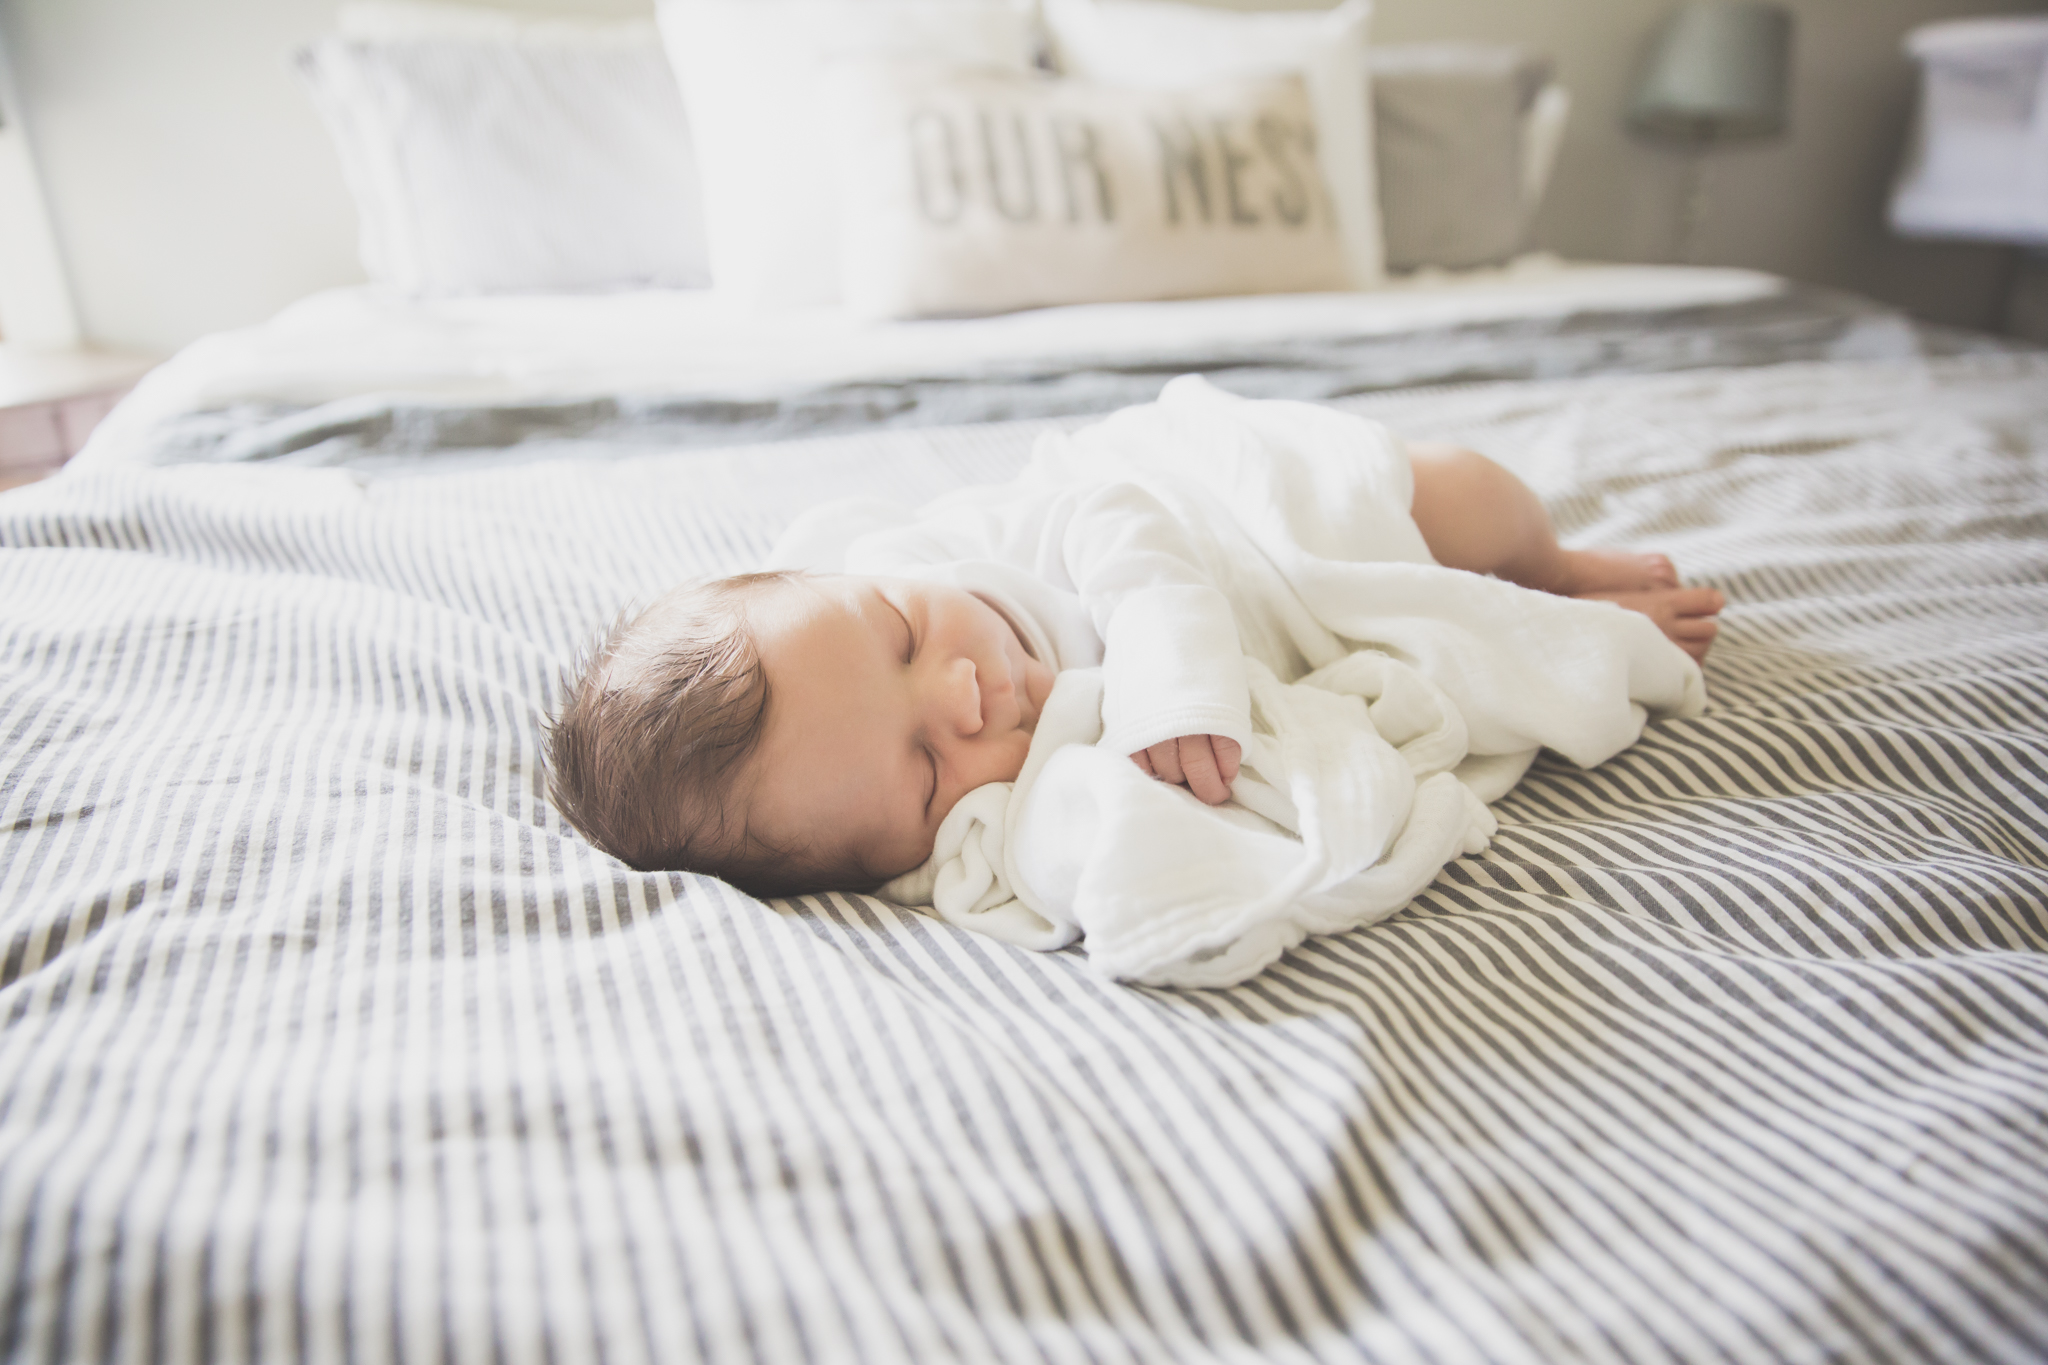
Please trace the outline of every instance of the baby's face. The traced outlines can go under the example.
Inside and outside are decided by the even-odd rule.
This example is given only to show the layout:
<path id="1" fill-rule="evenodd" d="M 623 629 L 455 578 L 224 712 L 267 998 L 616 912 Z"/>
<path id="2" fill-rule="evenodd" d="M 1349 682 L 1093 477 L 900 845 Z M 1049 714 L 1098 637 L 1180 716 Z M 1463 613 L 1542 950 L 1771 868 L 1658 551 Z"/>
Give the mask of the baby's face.
<path id="1" fill-rule="evenodd" d="M 1053 671 L 1030 654 L 1006 619 L 983 600 L 958 589 L 908 580 L 835 576 L 795 581 L 769 591 L 749 614 L 770 690 L 764 730 L 741 785 L 750 830 L 772 843 L 849 850 L 877 882 L 915 868 L 931 854 L 938 825 L 962 796 L 985 783 L 1013 780 L 1021 770 L 1040 710 L 1052 688 Z"/>

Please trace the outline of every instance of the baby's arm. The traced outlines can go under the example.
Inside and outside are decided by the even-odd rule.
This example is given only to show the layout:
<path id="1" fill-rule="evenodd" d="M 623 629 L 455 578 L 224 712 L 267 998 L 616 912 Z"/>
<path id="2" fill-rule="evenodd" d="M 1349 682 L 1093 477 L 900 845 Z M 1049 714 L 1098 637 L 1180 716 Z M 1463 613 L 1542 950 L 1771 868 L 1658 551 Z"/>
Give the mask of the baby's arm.
<path id="1" fill-rule="evenodd" d="M 1222 736 L 1196 735 L 1166 740 L 1130 755 L 1133 761 L 1149 775 L 1171 784 L 1185 786 L 1206 804 L 1217 805 L 1227 800 L 1240 767 L 1241 747 L 1237 741 Z"/>
<path id="2" fill-rule="evenodd" d="M 1242 743 L 1250 734 L 1249 700 L 1242 652 L 1230 603 L 1210 579 L 1189 530 L 1154 495 L 1134 484 L 1107 483 L 1083 489 L 1070 504 L 1061 537 L 1061 562 L 1103 638 L 1105 671 L 1104 746 L 1127 754 L 1146 774 L 1186 788 L 1207 804 L 1222 804 L 1238 774 Z"/>

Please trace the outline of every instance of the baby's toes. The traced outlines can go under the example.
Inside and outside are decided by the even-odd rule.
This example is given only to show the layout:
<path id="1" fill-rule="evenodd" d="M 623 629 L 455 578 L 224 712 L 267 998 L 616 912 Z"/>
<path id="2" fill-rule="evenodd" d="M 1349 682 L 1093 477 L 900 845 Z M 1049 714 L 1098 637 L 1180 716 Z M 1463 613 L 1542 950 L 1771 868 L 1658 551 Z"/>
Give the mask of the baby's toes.
<path id="1" fill-rule="evenodd" d="M 1665 632 L 1670 639 L 1697 661 L 1702 662 L 1718 634 L 1718 621 L 1711 616 L 1678 617 L 1665 625 Z"/>
<path id="2" fill-rule="evenodd" d="M 1673 611 L 1682 618 L 1710 618 L 1718 614 L 1726 605 L 1726 598 L 1719 590 L 1708 587 L 1694 587 L 1673 590 L 1668 600 Z"/>

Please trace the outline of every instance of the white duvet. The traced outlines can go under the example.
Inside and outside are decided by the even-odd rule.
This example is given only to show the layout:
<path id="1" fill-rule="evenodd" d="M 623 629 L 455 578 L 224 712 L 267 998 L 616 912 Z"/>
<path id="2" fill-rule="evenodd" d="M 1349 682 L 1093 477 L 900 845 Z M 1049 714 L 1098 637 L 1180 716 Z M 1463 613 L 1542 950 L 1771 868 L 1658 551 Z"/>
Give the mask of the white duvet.
<path id="1" fill-rule="evenodd" d="M 812 386 L 942 376 L 969 377 L 1123 363 L 1197 368 L 1234 349 L 1282 339 L 1390 335 L 1418 329 L 1605 310 L 1657 310 L 1745 301 L 1772 295 L 1785 286 L 1778 277 L 1736 269 L 1570 263 L 1533 255 L 1502 269 L 1420 274 L 1368 292 L 1261 296 L 1046 308 L 996 316 L 887 323 L 863 322 L 838 309 L 744 310 L 712 290 L 652 290 L 605 294 L 520 295 L 414 301 L 366 287 L 330 290 L 307 298 L 262 324 L 205 337 L 153 372 L 100 428 L 72 465 L 81 471 L 146 460 L 157 423 L 173 415 L 250 403 L 315 404 L 368 395 L 442 402 L 489 403 L 612 394 L 715 395 L 747 401 Z"/>
<path id="2" fill-rule="evenodd" d="M 1366 461 L 1332 449 L 1314 480 L 1284 477 L 1279 466 L 1305 454 L 1289 404 L 1244 402 L 1189 377 L 1171 383 L 1158 403 L 1128 410 L 1072 438 L 1047 437 L 1035 464 L 1073 477 L 1138 481 L 1172 504 L 1210 553 L 1257 557 L 1244 576 L 1274 584 L 1272 610 L 1308 615 L 1326 638 L 1305 652 L 1317 667 L 1291 680 L 1276 675 L 1277 660 L 1248 656 L 1252 732 L 1230 802 L 1214 808 L 1143 773 L 1103 736 L 1103 669 L 1062 672 L 1017 781 L 979 787 L 948 813 L 930 861 L 881 889 L 885 899 L 929 908 L 948 922 L 1028 948 L 1050 951 L 1083 939 L 1092 965 L 1112 978 L 1158 985 L 1227 986 L 1252 976 L 1307 936 L 1366 925 L 1403 907 L 1456 855 L 1481 851 L 1497 826 L 1485 803 L 1506 794 L 1543 746 L 1591 767 L 1633 743 L 1650 716 L 1699 714 L 1706 698 L 1699 668 L 1645 617 L 1608 604 L 1560 598 L 1437 565 L 1345 559 L 1346 529 L 1403 517 Z"/>

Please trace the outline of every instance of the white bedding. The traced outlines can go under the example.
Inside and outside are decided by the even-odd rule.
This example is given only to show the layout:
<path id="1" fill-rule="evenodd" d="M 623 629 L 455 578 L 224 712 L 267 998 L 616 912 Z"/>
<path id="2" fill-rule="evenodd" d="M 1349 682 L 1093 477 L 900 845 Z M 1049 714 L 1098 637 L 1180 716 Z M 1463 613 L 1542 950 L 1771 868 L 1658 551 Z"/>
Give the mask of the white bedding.
<path id="1" fill-rule="evenodd" d="M 1640 614 L 1550 595 L 1430 563 L 1408 522 L 1408 457 L 1379 427 L 1305 404 L 1245 402 L 1191 376 L 1171 382 L 1157 402 L 1128 409 L 1069 437 L 1048 433 L 1019 481 L 989 489 L 985 503 L 937 502 L 905 530 L 912 545 L 1000 508 L 1022 508 L 1078 488 L 1137 486 L 1163 508 L 1215 585 L 1180 589 L 1228 599 L 1220 631 L 1190 632 L 1204 643 L 1119 630 L 1131 611 L 1175 619 L 1170 607 L 1134 597 L 1103 632 L 1110 648 L 1088 704 L 1063 672 L 1021 773 L 996 802 L 976 792 L 942 824 L 931 862 L 883 890 L 893 900 L 933 906 L 951 923 L 1040 950 L 1083 938 L 1091 963 L 1110 977 L 1158 985 L 1225 986 L 1250 978 L 1305 936 L 1368 924 L 1403 907 L 1452 856 L 1482 851 L 1494 822 L 1482 803 L 1503 796 L 1545 746 L 1590 768 L 1636 741 L 1648 716 L 1699 715 L 1705 699 L 1699 668 Z M 1228 708 L 1237 724 L 1209 732 L 1243 736 L 1245 766 L 1227 806 L 1212 808 L 1139 772 L 1125 754 L 1151 738 L 1116 725 L 1103 689 L 1163 693 L 1145 701 L 1173 708 L 1198 685 L 1161 684 L 1153 670 L 1210 679 L 1250 673 L 1249 715 L 1241 692 Z M 888 530 L 815 568 L 895 567 Z M 1057 539 L 1069 547 L 1087 535 L 1068 524 Z M 787 539 L 774 560 L 793 562 Z"/>
<path id="2" fill-rule="evenodd" d="M 621 393 L 714 394 L 744 400 L 822 384 L 1001 374 L 1055 360 L 1072 367 L 1138 362 L 1167 372 L 1205 366 L 1234 348 L 1321 337 L 1392 336 L 1421 329 L 1602 311 L 1657 311 L 1766 298 L 1785 288 L 1778 277 L 1733 269 L 1578 264 L 1531 256 L 1505 269 L 1423 274 L 1367 293 L 1283 295 L 1053 308 L 981 318 L 865 324 L 834 308 L 745 313 L 711 290 L 408 301 L 367 287 L 316 294 L 261 325 L 208 337 L 151 374 L 96 433 L 72 466 L 85 471 L 143 459 L 157 424 L 170 415 L 258 402 L 313 404 L 349 397 L 400 394 L 442 402 L 487 403 Z"/>

